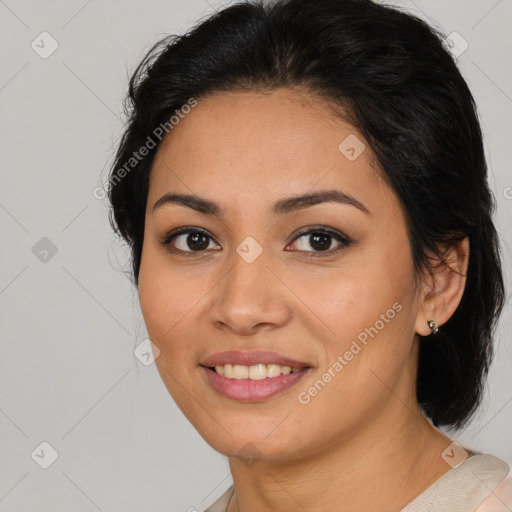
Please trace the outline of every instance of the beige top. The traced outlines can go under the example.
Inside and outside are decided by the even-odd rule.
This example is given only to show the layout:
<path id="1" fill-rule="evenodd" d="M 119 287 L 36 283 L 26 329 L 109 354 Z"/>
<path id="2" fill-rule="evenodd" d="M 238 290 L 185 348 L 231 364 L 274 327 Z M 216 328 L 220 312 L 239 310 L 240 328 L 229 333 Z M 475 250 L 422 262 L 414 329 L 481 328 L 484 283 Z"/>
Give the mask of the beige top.
<path id="1" fill-rule="evenodd" d="M 475 453 L 466 459 L 443 475 L 399 512 L 512 512 L 512 472 L 508 464 L 494 456 L 482 453 Z M 211 505 L 203 512 L 226 512 L 228 504 L 234 492 L 234 485 L 232 485 Z"/>

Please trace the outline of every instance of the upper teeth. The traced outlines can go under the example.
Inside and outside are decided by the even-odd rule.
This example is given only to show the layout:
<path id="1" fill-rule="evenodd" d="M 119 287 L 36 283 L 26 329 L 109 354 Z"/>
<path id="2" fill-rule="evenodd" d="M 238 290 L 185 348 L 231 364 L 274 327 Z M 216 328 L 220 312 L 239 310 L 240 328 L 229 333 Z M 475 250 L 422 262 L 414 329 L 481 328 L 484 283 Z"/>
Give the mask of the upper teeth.
<path id="1" fill-rule="evenodd" d="M 284 366 L 273 364 L 260 364 L 249 366 L 226 364 L 224 365 L 216 365 L 215 370 L 217 373 L 231 379 L 242 379 L 263 380 L 261 379 L 276 377 L 282 374 L 297 373 L 301 368 L 292 368 L 288 366 Z"/>

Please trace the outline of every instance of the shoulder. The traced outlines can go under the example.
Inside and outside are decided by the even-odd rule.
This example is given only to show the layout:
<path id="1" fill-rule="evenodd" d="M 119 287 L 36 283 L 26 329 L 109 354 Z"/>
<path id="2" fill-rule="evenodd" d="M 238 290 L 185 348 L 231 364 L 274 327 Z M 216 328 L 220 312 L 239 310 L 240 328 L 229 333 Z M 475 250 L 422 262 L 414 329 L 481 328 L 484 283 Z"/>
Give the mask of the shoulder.
<path id="1" fill-rule="evenodd" d="M 508 463 L 509 471 L 507 475 L 497 486 L 485 500 L 481 503 L 476 512 L 509 512 L 512 508 L 512 472 L 511 465 Z"/>
<path id="2" fill-rule="evenodd" d="M 512 508 L 505 500 L 511 499 L 506 495 L 510 492 L 510 468 L 508 464 L 497 457 L 486 453 L 472 452 L 473 454 L 455 466 L 436 481 L 421 494 L 404 508 L 401 512 L 499 512 L 503 511 L 510 512 Z M 504 508 L 496 508 L 496 503 L 506 506 Z"/>

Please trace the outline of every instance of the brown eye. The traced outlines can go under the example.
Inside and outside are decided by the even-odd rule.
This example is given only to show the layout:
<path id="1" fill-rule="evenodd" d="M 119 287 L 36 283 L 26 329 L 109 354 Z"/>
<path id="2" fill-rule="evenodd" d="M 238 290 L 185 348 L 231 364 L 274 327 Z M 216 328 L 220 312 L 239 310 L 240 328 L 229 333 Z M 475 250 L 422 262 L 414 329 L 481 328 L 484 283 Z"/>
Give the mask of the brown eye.
<path id="1" fill-rule="evenodd" d="M 193 232 L 193 233 L 179 235 L 176 239 L 179 240 L 180 237 L 185 236 L 184 245 L 194 251 L 197 250 L 199 251 L 207 249 L 209 244 L 207 236 L 201 233 L 197 233 Z M 177 242 L 177 247 L 181 250 L 187 250 L 183 247 L 179 247 L 179 244 Z"/>
<path id="2" fill-rule="evenodd" d="M 197 228 L 180 228 L 180 229 L 172 232 L 165 236 L 160 242 L 172 253 L 183 253 L 187 255 L 190 255 L 194 253 L 200 253 L 212 247 L 210 245 L 213 240 L 211 236 L 201 229 Z"/>
<path id="3" fill-rule="evenodd" d="M 352 242 L 349 238 L 339 232 L 324 228 L 318 228 L 316 229 L 310 229 L 296 237 L 294 241 L 299 241 L 296 251 L 308 253 L 306 257 L 319 257 L 331 255 L 349 246 Z M 333 243 L 333 239 L 338 242 L 338 246 L 332 249 Z M 307 250 L 311 248 L 314 250 Z"/>
<path id="4" fill-rule="evenodd" d="M 323 233 L 314 233 L 307 235 L 306 239 L 308 244 L 315 249 L 319 251 L 324 251 L 330 249 L 331 245 L 332 245 L 333 239 L 332 235 Z"/>

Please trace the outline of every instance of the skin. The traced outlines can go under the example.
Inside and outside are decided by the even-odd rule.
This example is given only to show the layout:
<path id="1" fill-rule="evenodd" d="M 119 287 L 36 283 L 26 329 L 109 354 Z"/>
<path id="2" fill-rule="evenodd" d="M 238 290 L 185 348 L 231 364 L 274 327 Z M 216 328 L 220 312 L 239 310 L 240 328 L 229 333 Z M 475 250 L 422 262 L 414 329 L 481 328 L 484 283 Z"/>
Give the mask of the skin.
<path id="1" fill-rule="evenodd" d="M 436 269 L 435 280 L 425 278 L 421 287 L 416 289 L 404 212 L 397 196 L 382 179 L 381 171 L 368 144 L 358 158 L 351 162 L 337 147 L 351 133 L 366 142 L 353 126 L 334 116 L 327 105 L 305 90 L 282 88 L 269 93 L 247 92 L 216 93 L 200 99 L 197 106 L 168 134 L 158 150 L 151 173 L 139 283 L 140 304 L 150 339 L 161 351 L 155 362 L 165 385 L 188 420 L 214 449 L 228 457 L 235 487 L 235 498 L 229 503 L 229 512 L 283 511 L 368 510 L 399 510 L 451 468 L 440 455 L 452 441 L 429 423 L 421 413 L 414 395 L 419 335 L 429 336 L 428 319 L 442 326 L 454 312 L 462 296 L 466 279 L 441 263 Z M 268 349 L 309 363 L 314 369 L 297 385 L 267 400 L 248 404 L 226 398 L 211 388 L 198 363 L 208 355 L 231 349 Z M 308 404 L 299 403 L 298 394 L 309 389 L 365 329 L 371 326 L 397 302 L 403 307 Z M 338 189 L 356 198 L 369 210 L 368 214 L 351 205 L 326 202 L 278 217 L 269 210 L 276 200 L 322 189 Z M 222 219 L 175 204 L 166 204 L 153 212 L 154 203 L 168 191 L 196 195 L 217 201 L 226 213 Z M 306 259 L 306 255 L 321 252 L 308 235 L 294 236 L 296 229 L 323 224 L 348 236 L 352 243 L 335 253 L 341 242 L 331 238 L 331 255 Z M 172 253 L 158 241 L 167 233 L 182 226 L 200 227 L 210 234 L 200 255 L 186 243 L 187 233 L 174 240 L 174 248 L 189 252 L 190 257 Z M 465 275 L 470 253 L 467 238 L 446 254 L 449 265 Z M 247 236 L 253 237 L 264 250 L 251 264 L 242 259 L 235 250 Z"/>

